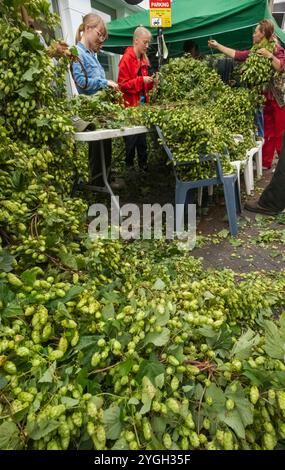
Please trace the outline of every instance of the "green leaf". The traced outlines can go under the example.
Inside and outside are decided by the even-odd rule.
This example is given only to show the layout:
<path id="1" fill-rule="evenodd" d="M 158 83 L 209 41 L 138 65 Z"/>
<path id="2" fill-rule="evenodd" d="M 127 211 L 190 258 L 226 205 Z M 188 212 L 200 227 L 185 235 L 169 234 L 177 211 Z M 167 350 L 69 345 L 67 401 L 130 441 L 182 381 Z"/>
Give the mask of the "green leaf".
<path id="1" fill-rule="evenodd" d="M 88 348 L 97 344 L 98 337 L 97 339 L 94 335 L 90 336 L 89 335 L 87 336 L 81 336 L 79 341 L 77 345 L 76 344 L 76 349 L 80 351 L 84 349 Z"/>
<path id="2" fill-rule="evenodd" d="M 163 326 L 167 324 L 170 318 L 170 315 L 168 309 L 166 308 L 164 313 L 162 314 L 157 315 L 155 325 Z"/>
<path id="3" fill-rule="evenodd" d="M 285 348 L 285 335 L 281 328 L 279 331 L 278 327 L 271 321 L 268 320 L 264 321 L 265 337 L 265 344 L 264 348 L 266 352 L 270 357 L 282 360 L 284 360 Z M 282 322 L 283 325 L 283 319 Z"/>
<path id="4" fill-rule="evenodd" d="M 56 365 L 56 361 L 51 364 L 51 365 L 45 372 L 39 380 L 38 382 L 41 383 L 51 383 L 55 381 L 55 375 Z"/>
<path id="5" fill-rule="evenodd" d="M 162 388 L 164 384 L 165 378 L 164 374 L 161 374 L 156 377 L 155 378 L 155 385 L 160 389 Z"/>
<path id="6" fill-rule="evenodd" d="M 209 300 L 215 298 L 215 294 L 214 296 L 210 291 L 205 291 L 203 294 L 205 300 Z"/>
<path id="7" fill-rule="evenodd" d="M 60 298 L 61 299 L 56 299 L 49 303 L 52 308 L 57 308 L 59 304 L 64 304 L 72 300 L 77 297 L 77 296 L 83 292 L 84 288 L 79 286 L 74 286 L 70 289 L 68 290 L 64 297 Z"/>
<path id="8" fill-rule="evenodd" d="M 0 299 L 1 299 L 3 303 L 7 304 L 13 300 L 14 300 L 16 296 L 14 292 L 10 290 L 7 284 L 1 283 L 0 284 Z"/>
<path id="9" fill-rule="evenodd" d="M 28 81 L 32 81 L 36 78 L 33 76 L 42 73 L 38 67 L 39 66 L 32 66 L 23 74 L 22 79 Z"/>
<path id="10" fill-rule="evenodd" d="M 123 376 L 127 376 L 132 368 L 134 363 L 133 364 L 133 360 L 129 359 L 127 359 L 121 363 L 120 362 L 116 368 L 116 372 L 118 372 L 123 378 Z"/>
<path id="11" fill-rule="evenodd" d="M 4 388 L 7 384 L 8 382 L 5 377 L 1 374 L 0 375 L 0 390 Z"/>
<path id="12" fill-rule="evenodd" d="M 69 49 L 72 55 L 77 56 L 78 56 L 78 51 L 76 47 L 75 46 L 71 46 Z"/>
<path id="13" fill-rule="evenodd" d="M 102 310 L 102 314 L 104 319 L 106 320 L 112 318 L 114 318 L 115 312 L 114 306 L 113 303 L 111 303 L 106 305 L 105 305 Z"/>
<path id="14" fill-rule="evenodd" d="M 139 400 L 137 399 L 138 398 L 132 397 L 128 400 L 128 404 L 131 405 L 137 405 L 139 404 Z"/>
<path id="15" fill-rule="evenodd" d="M 260 339 L 260 336 L 250 329 L 248 329 L 246 333 L 244 333 L 234 345 L 231 351 L 231 356 L 233 357 L 234 356 L 239 359 L 246 359 L 250 357 L 251 356 L 252 348 L 256 345 L 257 345 Z"/>
<path id="16" fill-rule="evenodd" d="M 149 412 L 151 405 L 152 400 L 154 397 L 156 393 L 156 388 L 147 376 L 144 376 L 142 380 L 142 398 L 143 406 L 140 411 L 142 415 L 148 412 Z"/>
<path id="17" fill-rule="evenodd" d="M 27 31 L 23 31 L 20 38 L 22 41 L 25 47 L 35 51 L 39 51 L 44 50 L 44 48 L 43 44 L 41 44 L 39 36 L 35 33 L 31 33 Z M 13 47 L 13 45 L 16 41 L 12 44 Z"/>
<path id="18" fill-rule="evenodd" d="M 154 284 L 153 287 L 153 289 L 158 290 L 163 290 L 165 288 L 165 284 L 162 280 L 158 278 Z"/>
<path id="19" fill-rule="evenodd" d="M 154 433 L 160 435 L 158 434 L 163 434 L 165 431 L 167 423 L 167 419 L 162 417 L 153 417 L 151 420 L 151 426 Z"/>
<path id="20" fill-rule="evenodd" d="M 129 446 L 125 438 L 121 438 L 117 440 L 111 449 L 112 450 L 129 450 Z"/>
<path id="21" fill-rule="evenodd" d="M 13 422 L 6 422 L 8 421 L 4 422 L 0 425 L 0 450 L 17 450 L 21 448 L 22 447 L 21 442 L 19 435 L 19 431 L 15 423 Z"/>
<path id="22" fill-rule="evenodd" d="M 79 401 L 78 399 L 72 399 L 74 398 L 64 396 L 64 397 L 61 398 L 61 403 L 65 405 L 67 409 L 72 408 L 78 405 Z"/>
<path id="23" fill-rule="evenodd" d="M 2 315 L 7 318 L 8 317 L 12 317 L 19 316 L 23 314 L 23 310 L 21 306 L 15 302 L 10 302 L 3 311 Z"/>
<path id="24" fill-rule="evenodd" d="M 12 264 L 14 260 L 14 257 L 6 251 L 5 250 L 1 250 L 0 255 L 0 271 L 9 272 L 13 269 Z"/>
<path id="25" fill-rule="evenodd" d="M 211 397 L 213 400 L 213 404 L 224 404 L 225 402 L 225 397 L 223 391 L 214 384 L 211 384 L 207 389 L 205 394 L 207 398 L 208 397 Z"/>
<path id="26" fill-rule="evenodd" d="M 203 336 L 207 338 L 215 338 L 217 335 L 217 330 L 214 330 L 211 326 L 205 325 L 205 326 L 198 328 L 198 332 Z"/>
<path id="27" fill-rule="evenodd" d="M 262 385 L 263 387 L 267 387 L 271 382 L 273 378 L 273 373 L 270 371 L 259 368 L 256 369 L 252 368 L 247 364 L 244 367 L 243 375 L 249 378 L 252 383 L 258 386 Z"/>
<path id="28" fill-rule="evenodd" d="M 58 428 L 60 423 L 58 421 L 48 418 L 44 420 L 39 422 L 28 422 L 26 429 L 27 434 L 31 439 L 35 440 L 39 440 Z"/>
<path id="29" fill-rule="evenodd" d="M 152 332 L 148 333 L 144 341 L 145 344 L 152 343 L 157 346 L 163 346 L 168 343 L 170 335 L 170 332 L 168 328 L 163 328 L 161 332 L 160 333 Z"/>
<path id="30" fill-rule="evenodd" d="M 220 231 L 217 234 L 217 236 L 220 238 L 225 238 L 223 239 L 227 238 L 228 234 L 229 236 L 229 231 L 226 229 L 224 229 Z"/>
<path id="31" fill-rule="evenodd" d="M 70 252 L 66 253 L 61 252 L 60 254 L 60 258 L 63 264 L 68 267 L 75 270 L 78 270 L 78 266 L 77 264 L 76 257 L 71 253 Z"/>
<path id="32" fill-rule="evenodd" d="M 196 386 L 195 384 L 194 397 L 194 398 L 196 401 L 200 401 L 203 395 L 204 391 L 204 390 L 201 384 L 199 382 Z"/>
<path id="33" fill-rule="evenodd" d="M 226 411 L 223 415 L 219 415 L 219 419 L 230 427 L 232 428 L 239 438 L 244 439 L 245 439 L 245 428 L 243 424 L 239 414 L 236 409 L 231 411 Z"/>
<path id="34" fill-rule="evenodd" d="M 137 375 L 137 380 L 140 382 L 144 376 L 146 376 L 151 380 L 154 382 L 156 377 L 160 375 L 165 373 L 165 368 L 158 360 L 152 359 L 148 360 L 143 360 L 140 365 L 140 368 Z"/>
<path id="35" fill-rule="evenodd" d="M 36 123 L 37 127 L 48 127 L 50 122 L 51 121 L 47 118 L 43 117 L 36 119 Z M 47 218 L 48 222 L 48 225 L 54 225 L 52 224 L 56 221 L 62 220 L 62 219 L 54 214 L 53 215 L 52 213 L 50 218 Z"/>
<path id="36" fill-rule="evenodd" d="M 35 282 L 37 277 L 37 273 L 36 271 L 31 269 L 32 270 L 27 270 L 22 273 L 21 275 L 21 279 L 24 283 L 25 284 L 29 286 L 33 286 L 34 282 Z"/>
<path id="37" fill-rule="evenodd" d="M 249 400 L 246 398 L 245 393 L 241 385 L 237 383 L 237 388 L 236 392 L 232 392 L 229 386 L 225 391 L 225 394 L 227 398 L 232 399 L 235 403 L 235 409 L 239 414 L 243 424 L 245 427 L 253 423 L 253 407 Z"/>
<path id="38" fill-rule="evenodd" d="M 77 375 L 77 383 L 83 387 L 84 388 L 88 385 L 89 381 L 88 376 L 88 370 L 85 368 L 81 368 L 78 374 Z"/>
<path id="39" fill-rule="evenodd" d="M 122 429 L 121 416 L 121 412 L 120 408 L 116 405 L 111 405 L 108 409 L 104 410 L 103 417 L 103 421 L 106 426 L 106 435 L 107 439 L 115 440 L 119 438 Z"/>
<path id="40" fill-rule="evenodd" d="M 29 84 L 30 85 L 25 85 L 21 88 L 16 91 L 18 95 L 19 95 L 25 99 L 29 99 L 31 94 L 34 92 L 34 87 Z"/>

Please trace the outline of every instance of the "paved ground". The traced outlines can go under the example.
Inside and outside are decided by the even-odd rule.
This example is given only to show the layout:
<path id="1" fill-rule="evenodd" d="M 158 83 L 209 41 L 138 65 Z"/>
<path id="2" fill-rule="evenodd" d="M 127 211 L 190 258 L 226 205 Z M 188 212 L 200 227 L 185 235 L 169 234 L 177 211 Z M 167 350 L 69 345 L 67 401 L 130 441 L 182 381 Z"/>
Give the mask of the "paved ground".
<path id="1" fill-rule="evenodd" d="M 201 218 L 198 228 L 202 238 L 202 247 L 196 246 L 192 253 L 195 257 L 202 257 L 204 266 L 209 267 L 221 268 L 226 267 L 230 268 L 237 272 L 241 272 L 261 270 L 279 270 L 285 268 L 285 213 L 276 217 L 267 217 L 244 210 L 239 218 L 239 233 L 236 239 L 226 236 L 227 223 L 223 221 L 224 207 L 221 205 L 217 205 L 210 209 L 207 215 Z M 262 190 L 268 183 L 273 175 L 270 171 L 266 171 L 261 180 L 255 183 L 255 190 L 250 198 L 257 199 Z M 245 202 L 246 196 L 242 192 L 242 201 Z M 209 238 L 203 242 L 203 237 L 208 236 Z"/>
<path id="2" fill-rule="evenodd" d="M 230 237 L 228 230 L 228 225 L 225 215 L 225 208 L 221 190 L 215 190 L 214 205 L 203 210 L 203 214 L 197 220 L 198 237 L 196 246 L 190 254 L 196 257 L 202 257 L 205 268 L 230 268 L 237 272 L 243 272 L 261 270 L 279 270 L 285 268 L 285 213 L 277 217 L 265 217 L 244 210 L 239 218 L 239 234 L 237 238 Z M 136 204 L 141 208 L 143 204 L 152 204 L 157 202 L 162 205 L 166 203 L 174 203 L 174 187 L 175 183 L 172 170 L 163 158 L 155 155 L 150 159 L 149 172 L 145 174 L 136 169 L 126 174 L 121 162 L 123 149 L 120 149 L 121 157 L 119 161 L 115 159 L 113 174 L 124 182 L 124 188 L 114 190 L 120 198 L 120 205 L 131 202 Z M 266 171 L 261 180 L 255 182 L 255 190 L 251 198 L 255 200 L 272 177 L 271 171 Z M 96 195 L 96 202 L 100 198 L 107 196 Z M 246 198 L 242 191 L 242 203 Z"/>

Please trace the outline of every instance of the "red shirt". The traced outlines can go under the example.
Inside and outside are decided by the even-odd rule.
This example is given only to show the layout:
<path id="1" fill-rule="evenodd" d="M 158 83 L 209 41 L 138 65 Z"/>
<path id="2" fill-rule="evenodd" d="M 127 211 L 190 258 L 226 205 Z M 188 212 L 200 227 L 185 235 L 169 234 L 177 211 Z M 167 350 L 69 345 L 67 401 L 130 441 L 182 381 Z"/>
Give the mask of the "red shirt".
<path id="1" fill-rule="evenodd" d="M 143 78 L 144 76 L 148 76 L 148 68 L 149 64 L 148 60 L 144 58 L 140 59 L 136 56 L 133 46 L 129 46 L 120 61 L 119 66 L 118 83 L 123 94 L 125 107 L 138 106 L 140 103 L 140 96 L 145 95 L 145 101 L 149 103 L 148 91 L 153 88 L 153 84 L 145 84 Z"/>
<path id="2" fill-rule="evenodd" d="M 285 52 L 283 48 L 278 44 L 276 44 L 276 46 L 273 52 L 274 56 L 280 61 L 282 69 L 283 70 L 285 66 Z M 235 56 L 234 58 L 239 61 L 245 61 L 248 57 L 250 53 L 250 50 L 246 50 L 242 51 L 237 50 L 236 52 L 235 50 Z"/>
<path id="3" fill-rule="evenodd" d="M 273 52 L 274 56 L 279 60 L 282 68 L 283 71 L 285 67 L 285 52 L 283 48 L 278 44 L 276 44 L 276 46 Z M 248 57 L 250 53 L 250 50 L 238 51 L 239 50 L 235 51 L 235 56 L 234 58 L 239 61 L 245 61 Z M 275 100 L 274 96 L 270 90 L 265 90 L 264 93 L 265 97 L 269 100 Z"/>

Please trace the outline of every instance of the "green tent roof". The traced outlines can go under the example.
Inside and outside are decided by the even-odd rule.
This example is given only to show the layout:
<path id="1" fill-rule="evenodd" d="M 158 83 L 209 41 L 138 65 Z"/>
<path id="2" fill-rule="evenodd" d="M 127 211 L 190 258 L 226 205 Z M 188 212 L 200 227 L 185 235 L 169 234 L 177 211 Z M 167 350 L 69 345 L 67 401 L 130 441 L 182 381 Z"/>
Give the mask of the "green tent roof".
<path id="1" fill-rule="evenodd" d="M 257 23 L 264 18 L 270 19 L 274 22 L 276 34 L 285 44 L 285 33 L 277 25 L 268 8 L 268 0 L 172 0 L 172 27 L 163 29 L 164 36 L 171 56 L 179 55 L 183 50 L 183 45 L 186 40 L 193 39 L 198 45 L 202 53 L 209 52 L 207 41 L 210 36 L 223 44 L 236 49 L 246 49 L 252 45 L 252 33 Z M 157 33 L 157 28 L 150 28 L 149 11 L 146 11 L 112 21 L 108 24 L 109 38 L 104 45 L 104 49 L 114 52 L 122 53 L 126 47 L 132 44 L 132 38 L 134 30 L 137 26 L 142 25 L 152 30 L 155 44 Z"/>

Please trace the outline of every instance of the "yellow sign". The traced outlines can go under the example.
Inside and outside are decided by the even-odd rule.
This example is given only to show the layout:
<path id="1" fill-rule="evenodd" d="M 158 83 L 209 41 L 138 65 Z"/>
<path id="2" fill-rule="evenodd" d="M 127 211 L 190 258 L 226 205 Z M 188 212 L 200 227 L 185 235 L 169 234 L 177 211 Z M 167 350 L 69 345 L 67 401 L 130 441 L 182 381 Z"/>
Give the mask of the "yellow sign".
<path id="1" fill-rule="evenodd" d="M 164 8 L 161 8 L 157 9 L 150 9 L 150 25 L 151 27 L 164 28 L 170 27 L 172 26 L 171 15 L 171 8 L 167 8 L 163 9 Z"/>

